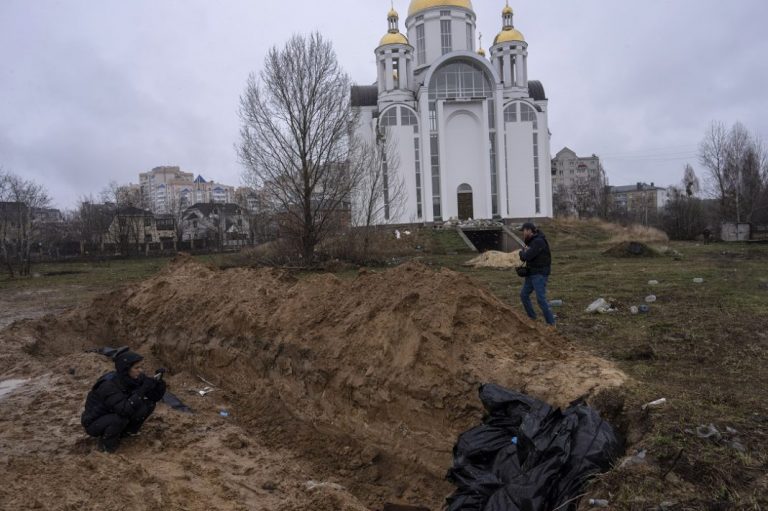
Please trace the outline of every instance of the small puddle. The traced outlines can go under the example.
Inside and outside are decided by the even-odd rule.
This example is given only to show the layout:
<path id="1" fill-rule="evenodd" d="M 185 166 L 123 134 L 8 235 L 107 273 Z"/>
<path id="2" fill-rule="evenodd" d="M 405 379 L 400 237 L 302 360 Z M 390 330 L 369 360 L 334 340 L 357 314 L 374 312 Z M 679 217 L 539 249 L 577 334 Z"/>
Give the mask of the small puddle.
<path id="1" fill-rule="evenodd" d="M 0 400 L 28 381 L 28 380 L 15 379 L 11 379 L 0 382 Z"/>

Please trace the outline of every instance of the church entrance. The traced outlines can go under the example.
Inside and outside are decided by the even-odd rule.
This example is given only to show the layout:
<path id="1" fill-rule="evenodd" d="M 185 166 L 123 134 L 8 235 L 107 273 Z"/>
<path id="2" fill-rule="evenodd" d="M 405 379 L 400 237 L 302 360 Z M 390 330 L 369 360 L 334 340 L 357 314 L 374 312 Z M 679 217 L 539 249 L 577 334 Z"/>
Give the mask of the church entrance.
<path id="1" fill-rule="evenodd" d="M 473 192 L 471 186 L 467 184 L 461 184 L 458 189 L 457 199 L 458 209 L 458 218 L 462 221 L 474 218 L 473 203 Z"/>

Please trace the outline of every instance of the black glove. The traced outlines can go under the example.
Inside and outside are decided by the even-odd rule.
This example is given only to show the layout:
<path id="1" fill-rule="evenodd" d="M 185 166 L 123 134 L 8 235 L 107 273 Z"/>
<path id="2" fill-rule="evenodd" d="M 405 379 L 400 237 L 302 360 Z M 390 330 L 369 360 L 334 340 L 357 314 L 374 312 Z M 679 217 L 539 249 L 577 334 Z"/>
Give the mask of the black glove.
<path id="1" fill-rule="evenodd" d="M 144 376 L 142 382 L 140 386 L 135 393 L 142 397 L 143 397 L 155 387 L 156 381 L 152 378 Z"/>

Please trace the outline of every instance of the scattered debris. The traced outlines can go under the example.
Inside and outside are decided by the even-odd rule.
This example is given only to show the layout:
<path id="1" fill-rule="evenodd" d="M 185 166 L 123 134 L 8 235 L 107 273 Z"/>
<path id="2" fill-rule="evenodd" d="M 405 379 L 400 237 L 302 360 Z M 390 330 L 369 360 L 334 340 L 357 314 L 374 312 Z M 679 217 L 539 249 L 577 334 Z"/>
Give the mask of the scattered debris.
<path id="1" fill-rule="evenodd" d="M 630 309 L 630 313 L 633 315 L 637 315 L 639 312 L 639 308 L 636 306 L 631 306 Z"/>
<path id="2" fill-rule="evenodd" d="M 699 438 L 706 439 L 712 439 L 717 442 L 718 442 L 722 439 L 722 435 L 719 431 L 712 423 L 706 426 L 704 425 L 697 427 L 696 433 Z"/>
<path id="3" fill-rule="evenodd" d="M 648 285 L 653 286 L 659 285 L 659 281 L 655 280 L 650 280 L 648 283 Z"/>
<path id="4" fill-rule="evenodd" d="M 549 302 L 550 307 L 562 307 L 564 304 L 563 300 L 556 299 Z"/>
<path id="5" fill-rule="evenodd" d="M 651 408 L 655 408 L 660 407 L 668 403 L 666 398 L 661 398 L 654 401 L 647 403 L 646 404 L 642 406 L 642 410 L 645 410 Z"/>
<path id="6" fill-rule="evenodd" d="M 228 411 L 224 410 L 220 410 L 219 415 L 226 418 L 230 416 L 230 414 Z"/>
<path id="7" fill-rule="evenodd" d="M 693 282 L 697 284 L 702 284 L 704 283 L 704 279 L 702 278 L 695 278 L 694 277 Z"/>
<path id="8" fill-rule="evenodd" d="M 612 306 L 610 302 L 600 297 L 586 308 L 585 312 L 590 313 L 604 313 L 615 312 L 616 309 L 612 308 Z"/>
<path id="9" fill-rule="evenodd" d="M 648 314 L 650 311 L 650 307 L 647 305 L 641 305 L 638 307 L 638 311 L 643 314 Z"/>
<path id="10" fill-rule="evenodd" d="M 619 464 L 620 468 L 624 468 L 629 466 L 638 465 L 644 464 L 646 461 L 647 451 L 644 449 L 637 451 L 633 456 L 628 456 Z"/>
<path id="11" fill-rule="evenodd" d="M 203 397 L 204 397 L 208 394 L 217 390 L 211 387 L 205 387 L 204 389 L 198 390 L 194 389 L 190 389 L 190 392 L 197 394 Z"/>
<path id="12" fill-rule="evenodd" d="M 645 302 L 648 303 L 655 303 L 657 300 L 657 296 L 653 295 L 650 295 L 645 298 Z"/>
<path id="13" fill-rule="evenodd" d="M 193 413 L 192 409 L 185 404 L 176 396 L 168 391 L 167 390 L 163 397 L 163 402 L 175 410 L 184 413 Z"/>
<path id="14" fill-rule="evenodd" d="M 589 499 L 588 504 L 592 507 L 603 508 L 607 508 L 610 504 L 608 500 L 600 499 Z"/>

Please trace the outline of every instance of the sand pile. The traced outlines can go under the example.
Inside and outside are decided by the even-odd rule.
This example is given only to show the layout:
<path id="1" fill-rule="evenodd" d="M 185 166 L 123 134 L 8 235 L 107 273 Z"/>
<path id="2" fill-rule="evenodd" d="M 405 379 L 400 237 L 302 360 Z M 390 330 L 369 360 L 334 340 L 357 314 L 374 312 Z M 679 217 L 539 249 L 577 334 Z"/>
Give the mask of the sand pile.
<path id="1" fill-rule="evenodd" d="M 451 489 L 442 481 L 456 435 L 476 422 L 481 413 L 475 396 L 480 383 L 493 382 L 560 405 L 622 384 L 626 377 L 606 361 L 573 348 L 567 341 L 530 323 L 468 277 L 448 270 L 435 271 L 412 263 L 381 273 L 361 272 L 356 279 L 342 280 L 330 274 L 299 279 L 273 269 L 218 271 L 184 259 L 156 278 L 101 297 L 87 307 L 59 317 L 18 325 L 10 330 L 15 344 L 41 364 L 94 345 L 128 345 L 150 354 L 176 374 L 200 375 L 227 391 L 237 420 L 265 444 L 290 450 L 311 464 L 318 478 L 336 479 L 366 506 L 374 507 L 393 500 L 436 507 Z"/>
<path id="2" fill-rule="evenodd" d="M 475 258 L 465 263 L 465 266 L 468 266 L 478 268 L 496 268 L 500 269 L 517 268 L 523 264 L 519 256 L 519 251 L 515 251 L 509 253 L 497 251 L 488 251 Z"/>

